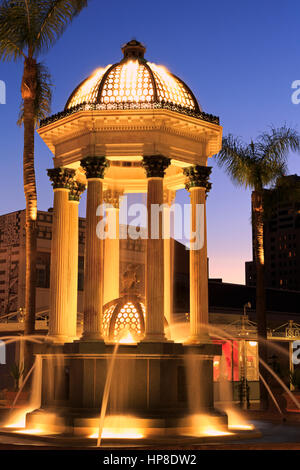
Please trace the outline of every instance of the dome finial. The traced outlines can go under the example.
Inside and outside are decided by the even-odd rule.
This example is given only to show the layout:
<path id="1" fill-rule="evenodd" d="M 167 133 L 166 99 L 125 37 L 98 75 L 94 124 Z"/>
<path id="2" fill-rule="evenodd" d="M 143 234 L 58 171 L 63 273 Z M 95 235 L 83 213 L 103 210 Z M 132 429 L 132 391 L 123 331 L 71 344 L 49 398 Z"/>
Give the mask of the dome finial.
<path id="1" fill-rule="evenodd" d="M 124 59 L 143 59 L 146 49 L 144 45 L 140 42 L 135 39 L 133 39 L 123 46 L 122 47 L 122 51 L 124 55 Z"/>

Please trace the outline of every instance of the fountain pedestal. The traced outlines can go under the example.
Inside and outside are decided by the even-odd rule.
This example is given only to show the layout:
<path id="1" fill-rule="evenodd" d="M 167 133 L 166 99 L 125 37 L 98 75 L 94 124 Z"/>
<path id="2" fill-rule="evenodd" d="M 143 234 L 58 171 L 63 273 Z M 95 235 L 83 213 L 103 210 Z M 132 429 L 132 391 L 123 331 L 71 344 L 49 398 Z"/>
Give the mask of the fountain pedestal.
<path id="1" fill-rule="evenodd" d="M 183 422 L 192 414 L 203 413 L 215 416 L 213 397 L 213 357 L 221 354 L 220 346 L 214 344 L 192 345 L 192 346 L 169 342 L 159 343 L 141 343 L 134 345 L 120 345 L 116 354 L 108 403 L 107 416 L 131 416 L 139 420 L 147 435 L 178 434 Z M 92 429 L 97 428 L 108 369 L 114 353 L 115 345 L 106 345 L 102 342 L 89 342 L 79 341 L 47 352 L 40 350 L 42 372 L 41 408 L 27 415 L 27 427 L 44 427 L 49 415 L 55 414 L 57 419 L 50 420 L 51 431 L 85 435 Z M 221 424 L 226 426 L 227 422 L 224 416 L 217 416 Z"/>

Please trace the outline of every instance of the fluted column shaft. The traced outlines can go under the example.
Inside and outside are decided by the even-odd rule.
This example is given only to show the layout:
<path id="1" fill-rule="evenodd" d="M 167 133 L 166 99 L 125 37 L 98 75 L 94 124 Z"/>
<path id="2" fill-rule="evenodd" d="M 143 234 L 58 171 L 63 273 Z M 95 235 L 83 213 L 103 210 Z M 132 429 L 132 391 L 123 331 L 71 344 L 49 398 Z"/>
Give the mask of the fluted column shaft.
<path id="1" fill-rule="evenodd" d="M 48 335 L 56 342 L 64 343 L 62 342 L 72 341 L 73 337 L 68 317 L 68 298 L 67 294 L 68 284 L 68 264 L 69 242 L 69 191 L 75 172 L 74 170 L 63 168 L 57 168 L 47 171 L 52 182 L 54 193 L 53 218 L 52 231 L 51 254 L 50 283 L 50 304 L 49 327 Z"/>
<path id="2" fill-rule="evenodd" d="M 120 251 L 119 228 L 119 199 L 121 195 L 120 191 L 108 189 L 104 194 L 104 200 L 106 205 L 106 216 L 108 229 L 111 229 L 112 233 L 108 232 L 104 242 L 104 300 L 104 305 L 109 302 L 119 297 L 120 267 Z"/>
<path id="3" fill-rule="evenodd" d="M 190 255 L 190 342 L 195 343 L 207 343 L 209 340 L 208 325 L 209 321 L 208 316 L 208 280 L 207 257 L 206 197 L 206 194 L 212 185 L 207 181 L 211 172 L 211 167 L 196 166 L 185 169 L 185 173 L 188 178 L 186 188 L 190 191 L 191 205 L 191 231 L 197 236 L 191 238 Z M 203 217 L 200 217 L 201 213 L 200 206 L 203 210 Z M 196 242 L 196 238 L 199 242 L 199 247 Z"/>
<path id="4" fill-rule="evenodd" d="M 103 240 L 97 234 L 97 225 L 99 221 L 97 214 L 97 210 L 103 203 L 103 185 L 104 171 L 107 165 L 106 157 L 88 157 L 81 161 L 81 166 L 86 170 L 87 184 L 86 221 L 85 248 L 84 292 L 84 323 L 82 339 L 90 341 L 103 340 L 102 333 L 103 286 L 103 259 L 104 251 Z"/>
<path id="5" fill-rule="evenodd" d="M 173 202 L 175 195 L 175 191 L 165 190 L 164 193 L 164 202 L 165 204 L 163 216 L 164 218 L 164 225 L 166 233 L 164 240 L 164 313 L 166 318 L 169 325 L 172 323 L 173 305 L 173 292 L 174 270 L 174 240 L 171 236 L 171 211 L 170 207 Z"/>
<path id="6" fill-rule="evenodd" d="M 78 208 L 81 194 L 85 189 L 85 185 L 79 183 L 74 180 L 69 195 L 69 232 L 68 265 L 68 284 L 67 288 L 68 306 L 68 312 L 69 328 L 70 334 L 74 339 L 77 338 L 77 312 L 78 290 L 78 254 L 79 232 L 79 225 Z"/>
<path id="7" fill-rule="evenodd" d="M 148 231 L 146 258 L 146 329 L 144 341 L 155 342 L 162 342 L 166 340 L 164 330 L 164 241 L 162 235 L 162 229 L 163 217 L 162 212 L 159 212 L 157 232 L 157 238 L 153 238 L 154 233 L 153 226 L 155 222 L 153 217 L 154 211 L 153 205 L 162 205 L 164 201 L 163 190 L 163 179 L 166 168 L 170 165 L 170 161 L 168 158 L 161 156 L 143 157 L 143 165 L 146 170 L 148 180 L 147 193 Z"/>

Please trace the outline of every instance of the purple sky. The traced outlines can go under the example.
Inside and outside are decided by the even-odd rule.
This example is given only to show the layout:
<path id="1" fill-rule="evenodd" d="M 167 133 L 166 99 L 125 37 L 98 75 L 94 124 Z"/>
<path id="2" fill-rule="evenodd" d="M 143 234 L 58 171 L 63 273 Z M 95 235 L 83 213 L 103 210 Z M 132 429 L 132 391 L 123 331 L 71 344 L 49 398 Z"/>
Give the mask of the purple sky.
<path id="1" fill-rule="evenodd" d="M 271 0 L 242 2 L 235 0 L 207 2 L 195 1 L 177 2 L 172 0 L 145 2 L 134 0 L 130 2 L 103 2 L 91 0 L 88 8 L 78 17 L 52 50 L 43 59 L 50 69 L 55 87 L 53 91 L 53 113 L 62 110 L 72 90 L 97 67 L 120 61 L 121 55 L 120 46 L 134 37 L 147 45 L 146 59 L 165 65 L 188 84 L 198 99 L 204 111 L 220 116 L 225 134 L 231 132 L 246 141 L 257 136 L 271 124 L 279 126 L 285 123 L 300 130 L 300 106 L 291 103 L 291 83 L 300 78 L 300 6 L 297 0 L 282 2 Z M 222 277 L 224 281 L 244 283 L 244 261 L 251 259 L 250 193 L 243 189 L 236 188 L 222 170 L 214 167 L 212 176 L 213 188 L 208 199 L 208 253 L 210 260 L 210 277 Z M 20 209 L 25 207 L 22 184 L 22 131 L 15 126 L 20 102 L 20 85 L 22 64 L 0 63 L 0 79 L 7 83 L 7 105 L 0 105 L 2 177 L 0 214 Z M 52 191 L 45 169 L 52 167 L 51 154 L 37 134 L 36 143 L 36 163 L 39 209 L 45 210 L 52 205 Z M 290 173 L 300 173 L 300 155 L 291 155 L 289 161 Z M 177 199 L 188 204 L 188 194 L 182 190 Z M 80 214 L 84 214 L 84 198 Z"/>

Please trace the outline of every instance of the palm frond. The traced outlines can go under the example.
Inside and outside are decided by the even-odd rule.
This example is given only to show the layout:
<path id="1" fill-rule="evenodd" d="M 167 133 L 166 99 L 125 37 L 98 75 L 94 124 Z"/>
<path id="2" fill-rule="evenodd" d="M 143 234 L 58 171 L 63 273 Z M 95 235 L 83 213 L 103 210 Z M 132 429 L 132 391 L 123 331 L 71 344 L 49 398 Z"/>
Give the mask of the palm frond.
<path id="1" fill-rule="evenodd" d="M 256 170 L 260 177 L 261 188 L 270 186 L 275 183 L 278 178 L 283 176 L 287 174 L 287 170 L 288 170 L 286 162 L 284 161 L 274 159 L 270 161 L 263 159 L 258 159 L 256 163 Z"/>
<path id="2" fill-rule="evenodd" d="M 25 57 L 24 49 L 28 41 L 28 25 L 26 18 L 25 6 L 24 1 L 16 1 L 2 0 L 0 4 L 0 59 L 5 60 L 16 60 L 22 56 Z"/>
<path id="3" fill-rule="evenodd" d="M 284 125 L 283 127 L 277 128 L 271 127 L 269 132 L 265 132 L 261 134 L 258 138 L 257 147 L 257 154 L 263 159 L 271 163 L 275 161 L 280 162 L 283 164 L 286 164 L 289 151 L 295 152 L 300 150 L 300 137 L 297 131 Z"/>
<path id="4" fill-rule="evenodd" d="M 50 114 L 51 110 L 52 93 L 52 89 L 53 85 L 51 81 L 51 76 L 47 67 L 41 63 L 39 63 L 35 66 L 37 67 L 36 84 L 36 96 L 34 105 L 35 115 L 35 125 L 38 126 L 39 122 L 44 119 Z M 24 116 L 24 104 L 22 100 L 19 118 L 18 121 L 18 125 L 22 125 Z"/>
<path id="5" fill-rule="evenodd" d="M 40 21 L 39 26 L 34 43 L 34 49 L 39 52 L 48 50 L 50 46 L 54 44 L 58 38 L 62 35 L 68 25 L 81 11 L 81 10 L 87 6 L 89 0 L 35 0 L 38 5 L 40 16 Z"/>
<path id="6" fill-rule="evenodd" d="M 8 38 L 5 39 L 1 40 L 0 41 L 0 58 L 4 61 L 8 61 L 12 60 L 15 61 L 21 57 L 25 58 L 26 56 L 23 52 L 18 45 Z"/>
<path id="7" fill-rule="evenodd" d="M 222 149 L 216 157 L 218 166 L 225 168 L 226 173 L 230 176 L 234 183 L 242 186 L 260 191 L 274 183 L 279 177 L 284 176 L 287 172 L 287 159 L 289 151 L 300 151 L 300 137 L 296 130 L 283 126 L 277 129 L 271 126 L 271 131 L 261 134 L 255 142 L 251 141 L 248 145 L 242 144 L 239 139 L 234 137 L 230 134 L 223 138 L 223 142 Z"/>
<path id="8" fill-rule="evenodd" d="M 2 51 L 0 58 L 3 57 L 7 59 L 15 59 L 16 50 L 20 55 L 20 51 L 23 51 L 21 55 L 33 57 L 34 52 L 33 43 L 38 33 L 40 24 L 40 19 L 39 2 L 36 0 L 2 0 L 0 3 L 0 47 Z M 13 44 L 13 51 L 10 50 Z"/>
<path id="9" fill-rule="evenodd" d="M 235 184 L 245 186 L 249 186 L 249 177 L 252 171 L 252 163 L 248 153 L 248 147 L 237 138 L 230 134 L 223 138 L 222 144 L 222 148 L 219 153 L 215 157 L 218 166 L 224 168 L 226 173 L 227 173 Z"/>

